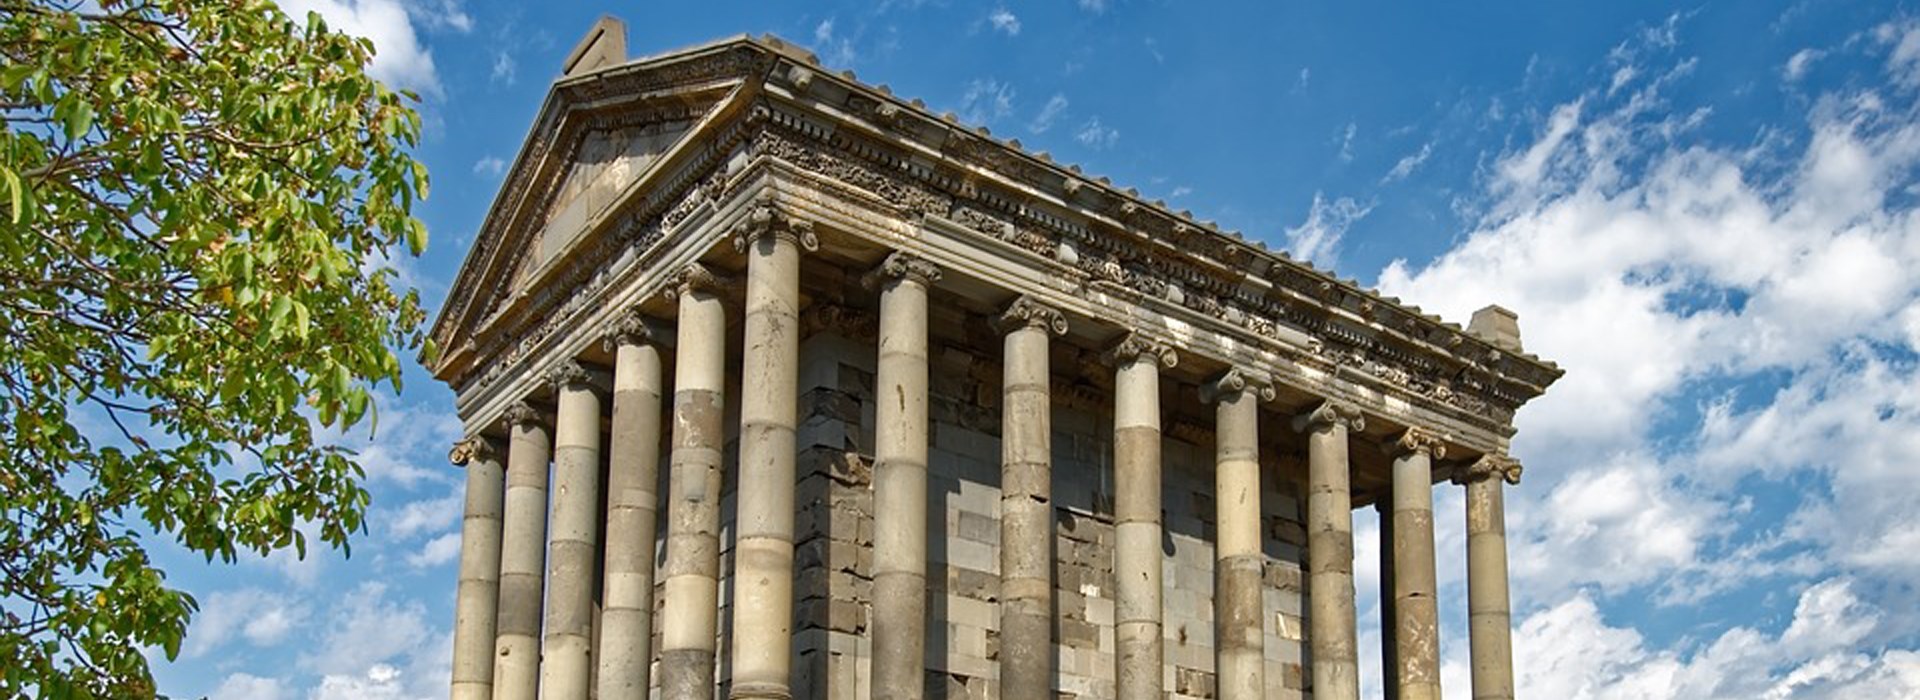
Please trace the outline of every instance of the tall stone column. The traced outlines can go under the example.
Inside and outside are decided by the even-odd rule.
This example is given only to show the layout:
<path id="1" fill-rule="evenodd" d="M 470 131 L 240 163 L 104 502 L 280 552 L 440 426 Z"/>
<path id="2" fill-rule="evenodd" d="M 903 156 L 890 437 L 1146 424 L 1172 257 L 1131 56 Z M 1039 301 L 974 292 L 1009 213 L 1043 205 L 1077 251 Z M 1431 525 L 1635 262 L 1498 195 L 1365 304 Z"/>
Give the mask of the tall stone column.
<path id="1" fill-rule="evenodd" d="M 604 343 L 615 355 L 609 459 L 605 564 L 597 682 L 599 698 L 640 698 L 649 694 L 652 631 L 657 502 L 663 393 L 661 355 L 651 339 L 643 318 L 631 310 L 614 324 Z"/>
<path id="2" fill-rule="evenodd" d="M 876 432 L 873 478 L 875 521 L 881 525 L 874 532 L 871 696 L 876 700 L 917 700 L 924 695 L 926 607 L 928 430 L 928 286 L 940 278 L 940 269 L 925 260 L 895 252 L 868 279 L 881 290 L 876 382 Z"/>
<path id="3" fill-rule="evenodd" d="M 497 618 L 505 476 L 500 454 L 490 439 L 474 436 L 457 443 L 448 457 L 452 463 L 464 466 L 467 472 L 454 632 L 451 683 L 451 700 L 491 700 L 494 645 Z"/>
<path id="4" fill-rule="evenodd" d="M 747 271 L 741 392 L 742 398 L 734 557 L 731 698 L 790 698 L 791 668 L 798 358 L 799 259 L 802 248 L 813 250 L 818 245 L 807 222 L 790 220 L 763 203 L 752 212 L 736 233 L 735 246 L 747 253 Z"/>
<path id="5" fill-rule="evenodd" d="M 527 403 L 519 403 L 506 412 L 510 433 L 499 584 L 498 618 L 494 665 L 494 699 L 499 700 L 535 700 L 540 680 L 540 640 L 546 549 L 549 467 L 552 448 L 550 431 L 538 412 Z"/>
<path id="6" fill-rule="evenodd" d="M 1256 700 L 1264 696 L 1264 618 L 1262 597 L 1264 558 L 1262 543 L 1258 425 L 1258 401 L 1275 396 L 1271 386 L 1253 382 L 1240 370 L 1234 370 L 1203 388 L 1203 399 L 1216 405 L 1216 532 L 1214 580 L 1216 678 L 1217 696 L 1223 700 Z"/>
<path id="7" fill-rule="evenodd" d="M 666 555 L 663 566 L 665 598 L 661 619 L 661 697 L 667 700 L 711 700 L 714 694 L 719 593 L 719 534 L 725 430 L 723 425 L 726 347 L 726 313 L 717 278 L 706 268 L 695 263 L 680 271 L 667 290 L 678 302 Z"/>
<path id="8" fill-rule="evenodd" d="M 552 496 L 550 503 L 546 619 L 541 668 L 541 700 L 585 700 L 589 694 L 592 668 L 593 622 L 593 595 L 596 573 L 601 443 L 601 389 L 585 367 L 574 361 L 567 361 L 554 368 L 548 376 L 557 389 Z"/>
<path id="9" fill-rule="evenodd" d="M 1380 573 L 1379 585 L 1382 668 L 1382 689 L 1385 700 L 1398 700 L 1398 685 L 1395 681 L 1395 670 L 1398 666 L 1397 636 L 1396 632 L 1397 620 L 1394 591 L 1393 505 L 1390 486 L 1388 492 L 1375 505 L 1379 520 L 1378 544 Z"/>
<path id="10" fill-rule="evenodd" d="M 1416 428 L 1405 431 L 1388 450 L 1393 455 L 1392 486 L 1393 607 L 1395 623 L 1395 676 L 1399 700 L 1438 700 L 1441 696 L 1439 672 L 1439 628 L 1436 595 L 1437 583 L 1432 514 L 1432 458 L 1444 455 L 1444 447 L 1432 435 Z"/>
<path id="11" fill-rule="evenodd" d="M 1455 479 L 1466 486 L 1466 510 L 1472 694 L 1475 700 L 1514 700 L 1510 609 L 1503 495 L 1504 483 L 1518 485 L 1522 470 L 1521 465 L 1504 456 L 1490 455 L 1477 461 Z"/>
<path id="12" fill-rule="evenodd" d="M 1308 434 L 1309 469 L 1307 506 L 1309 623 L 1312 693 L 1316 700 L 1357 700 L 1359 693 L 1357 662 L 1357 635 L 1353 570 L 1354 556 L 1348 452 L 1348 431 L 1364 429 L 1364 420 L 1356 409 L 1327 402 L 1295 420 L 1295 428 Z"/>
<path id="13" fill-rule="evenodd" d="M 1162 500 L 1162 432 L 1160 392 L 1160 371 L 1176 365 L 1177 356 L 1169 347 L 1132 334 L 1112 350 L 1111 357 L 1116 366 L 1115 389 L 1114 442 L 1116 547 L 1114 553 L 1116 659 L 1115 670 L 1118 700 L 1161 700 L 1163 692 Z"/>
<path id="14" fill-rule="evenodd" d="M 1052 579 L 1053 523 L 1051 485 L 1049 337 L 1067 332 L 1065 315 L 1022 295 L 996 321 L 1004 335 L 1003 387 L 1001 548 L 1000 693 L 1001 700 L 1040 700 L 1053 697 L 1051 685 L 1055 651 L 1052 644 Z"/>

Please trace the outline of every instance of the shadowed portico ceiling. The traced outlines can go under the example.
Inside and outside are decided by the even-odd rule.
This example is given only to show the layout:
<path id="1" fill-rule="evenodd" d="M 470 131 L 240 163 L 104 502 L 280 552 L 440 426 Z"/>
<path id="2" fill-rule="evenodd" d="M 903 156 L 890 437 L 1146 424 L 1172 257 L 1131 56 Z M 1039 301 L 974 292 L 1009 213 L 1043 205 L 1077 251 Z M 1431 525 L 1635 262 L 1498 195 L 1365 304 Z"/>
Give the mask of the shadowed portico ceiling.
<path id="1" fill-rule="evenodd" d="M 736 37 L 697 47 L 603 67 L 555 82 L 451 288 L 431 335 L 441 352 L 430 369 L 461 392 L 492 380 L 487 371 L 518 361 L 608 283 L 613 270 L 671 242 L 678 223 L 727 194 L 744 172 L 774 160 L 854 189 L 902 220 L 959 228 L 1012 245 L 1071 274 L 1082 287 L 1180 308 L 1284 348 L 1290 359 L 1335 378 L 1450 408 L 1484 430 L 1509 432 L 1512 412 L 1561 376 L 1561 369 L 1495 338 L 1483 337 L 1204 222 L 1020 147 L 874 86 L 822 69 L 815 57 L 776 38 Z"/>

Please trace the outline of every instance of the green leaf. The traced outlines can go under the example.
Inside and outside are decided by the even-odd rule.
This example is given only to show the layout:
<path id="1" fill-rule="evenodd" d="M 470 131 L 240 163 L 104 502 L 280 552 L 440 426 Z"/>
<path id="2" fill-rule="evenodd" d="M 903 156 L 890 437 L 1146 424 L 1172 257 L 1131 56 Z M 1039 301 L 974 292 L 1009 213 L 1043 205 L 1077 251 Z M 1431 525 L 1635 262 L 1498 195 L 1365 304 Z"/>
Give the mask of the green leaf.
<path id="1" fill-rule="evenodd" d="M 23 208 L 23 185 L 17 174 L 10 168 L 0 166 L 0 176 L 4 176 L 9 192 L 12 223 L 18 224 L 22 218 Z"/>
<path id="2" fill-rule="evenodd" d="M 84 136 L 92 127 L 94 114 L 91 104 L 83 100 L 75 100 L 74 105 L 67 111 L 64 123 L 65 127 L 65 132 L 69 140 L 77 140 Z"/>

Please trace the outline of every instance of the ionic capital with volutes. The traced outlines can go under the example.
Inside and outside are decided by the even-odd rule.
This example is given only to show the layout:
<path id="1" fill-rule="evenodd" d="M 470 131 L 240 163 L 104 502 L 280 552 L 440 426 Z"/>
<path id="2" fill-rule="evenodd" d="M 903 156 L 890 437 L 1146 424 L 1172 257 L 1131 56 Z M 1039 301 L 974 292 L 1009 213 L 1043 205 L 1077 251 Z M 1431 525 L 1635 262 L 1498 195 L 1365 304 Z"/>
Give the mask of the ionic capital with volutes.
<path id="1" fill-rule="evenodd" d="M 870 289 L 880 289 L 897 281 L 912 281 L 924 286 L 929 286 L 941 280 L 943 273 L 940 267 L 925 258 L 903 252 L 895 252 L 888 255 L 881 264 L 865 275 L 862 280 L 864 285 Z"/>
<path id="2" fill-rule="evenodd" d="M 1313 409 L 1295 418 L 1292 425 L 1298 432 L 1316 432 L 1333 428 L 1337 426 L 1346 428 L 1349 432 L 1364 430 L 1365 424 L 1364 415 L 1354 406 L 1330 401 L 1324 401 Z"/>
<path id="3" fill-rule="evenodd" d="M 1455 472 L 1451 480 L 1454 484 L 1465 485 L 1484 480 L 1496 478 L 1502 480 L 1511 485 L 1519 485 L 1523 469 L 1522 465 L 1516 460 L 1504 454 L 1487 454 Z"/>
<path id="4" fill-rule="evenodd" d="M 605 371 L 592 368 L 575 359 L 569 359 L 557 363 L 546 371 L 545 379 L 555 390 L 576 389 L 584 389 L 603 393 L 610 388 L 610 375 Z"/>
<path id="5" fill-rule="evenodd" d="M 780 210 L 770 197 L 764 196 L 753 204 L 747 215 L 731 230 L 731 238 L 736 252 L 745 252 L 755 241 L 765 236 L 773 236 L 806 252 L 816 251 L 819 247 L 818 239 L 813 230 L 812 222 L 792 216 Z"/>
<path id="6" fill-rule="evenodd" d="M 1064 335 L 1068 329 L 1068 323 L 1064 314 L 1056 309 L 1042 304 L 1030 296 L 1023 295 L 1010 304 L 994 321 L 995 328 L 1003 334 L 1027 328 L 1039 328 L 1049 332 L 1053 335 Z"/>
<path id="7" fill-rule="evenodd" d="M 1178 364 L 1178 355 L 1171 345 L 1137 333 L 1129 333 L 1118 343 L 1104 353 L 1102 359 L 1108 364 L 1121 367 L 1143 360 L 1156 362 L 1162 369 L 1172 369 Z"/>
<path id="8" fill-rule="evenodd" d="M 685 295 L 696 293 L 719 293 L 725 289 L 726 280 L 715 273 L 705 265 L 697 262 L 688 264 L 673 273 L 661 290 L 661 294 L 671 302 L 676 302 Z"/>
<path id="9" fill-rule="evenodd" d="M 602 335 L 602 349 L 608 352 L 613 352 L 624 346 L 651 344 L 654 341 L 652 331 L 644 315 L 636 308 L 630 308 L 618 314 Z"/>
<path id="10" fill-rule="evenodd" d="M 1445 445 L 1439 437 L 1428 431 L 1417 427 L 1410 427 L 1398 436 L 1388 448 L 1389 457 L 1396 457 L 1419 453 L 1434 459 L 1444 458 L 1445 452 Z"/>
<path id="11" fill-rule="evenodd" d="M 475 435 L 454 443 L 448 455 L 449 462 L 455 465 L 464 467 L 474 460 L 496 460 L 500 458 L 499 451 L 492 441 L 482 436 Z"/>
<path id="12" fill-rule="evenodd" d="M 526 401 L 520 401 L 507 408 L 503 414 L 502 419 L 507 428 L 510 429 L 521 426 L 547 426 L 551 424 L 544 413 Z"/>
<path id="13" fill-rule="evenodd" d="M 1261 374 L 1235 367 L 1218 378 L 1200 386 L 1200 396 L 1203 402 L 1211 404 L 1236 395 L 1242 392 L 1251 392 L 1261 401 L 1271 401 L 1277 398 L 1277 391 L 1270 379 Z"/>

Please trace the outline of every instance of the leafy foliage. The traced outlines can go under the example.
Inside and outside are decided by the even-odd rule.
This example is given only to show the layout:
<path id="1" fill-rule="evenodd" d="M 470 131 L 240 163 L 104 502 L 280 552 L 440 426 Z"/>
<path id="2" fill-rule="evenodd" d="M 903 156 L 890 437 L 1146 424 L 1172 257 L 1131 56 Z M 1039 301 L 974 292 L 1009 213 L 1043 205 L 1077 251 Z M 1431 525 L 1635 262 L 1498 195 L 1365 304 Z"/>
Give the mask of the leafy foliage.
<path id="1" fill-rule="evenodd" d="M 0 0 L 0 231 L 0 654 L 0 697 L 150 697 L 156 694 L 142 648 L 176 656 L 196 603 L 167 584 L 142 544 L 158 534 L 211 559 L 308 547 L 303 530 L 340 549 L 362 526 L 368 495 L 351 451 L 326 443 L 316 424 L 343 429 L 370 417 L 370 390 L 401 383 L 399 352 L 424 345 L 418 299 L 386 261 L 396 247 L 418 256 L 427 236 L 410 207 L 427 193 L 427 172 L 410 154 L 420 130 L 411 95 L 397 94 L 365 75 L 372 44 L 330 31 L 317 15 L 293 22 L 266 0 L 104 0 L 98 3 Z"/>

